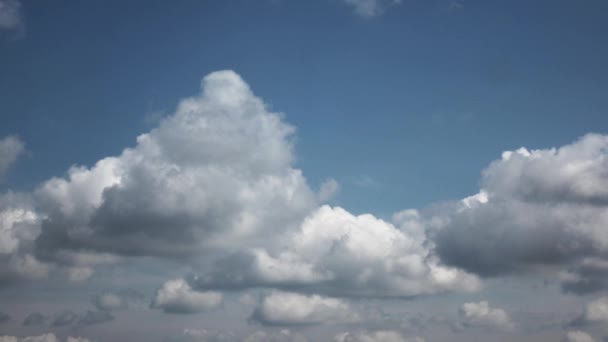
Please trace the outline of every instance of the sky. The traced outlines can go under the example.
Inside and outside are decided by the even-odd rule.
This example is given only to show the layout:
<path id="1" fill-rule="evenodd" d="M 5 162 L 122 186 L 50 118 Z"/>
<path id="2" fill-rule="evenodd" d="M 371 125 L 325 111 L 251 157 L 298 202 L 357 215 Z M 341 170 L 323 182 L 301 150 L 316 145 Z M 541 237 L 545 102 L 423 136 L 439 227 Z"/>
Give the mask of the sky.
<path id="1" fill-rule="evenodd" d="M 608 338 L 608 47 L 608 2 L 597 0 L 480 1 L 468 0 L 138 0 L 70 1 L 0 0 L 0 342 L 185 341 L 329 341 L 372 342 L 427 341 L 603 341 Z"/>

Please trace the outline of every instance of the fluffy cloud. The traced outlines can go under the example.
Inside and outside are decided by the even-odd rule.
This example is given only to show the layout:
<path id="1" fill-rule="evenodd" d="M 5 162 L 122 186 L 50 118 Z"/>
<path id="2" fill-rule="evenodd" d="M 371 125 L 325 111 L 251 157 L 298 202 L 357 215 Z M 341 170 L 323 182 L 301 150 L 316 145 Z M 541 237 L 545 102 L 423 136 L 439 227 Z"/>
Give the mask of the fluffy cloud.
<path id="1" fill-rule="evenodd" d="M 0 29 L 13 30 L 21 28 L 23 24 L 21 12 L 21 2 L 18 0 L 0 0 Z M 1 165 L 2 159 L 0 155 L 0 171 L 1 169 Z"/>
<path id="2" fill-rule="evenodd" d="M 32 313 L 25 317 L 23 324 L 25 326 L 37 326 L 45 324 L 46 320 L 46 316 L 40 313 L 36 312 Z"/>
<path id="3" fill-rule="evenodd" d="M 264 286 L 286 288 L 300 288 L 306 291 L 338 296 L 407 297 L 450 291 L 473 291 L 479 288 L 480 284 L 477 278 L 457 269 L 443 266 L 430 252 L 423 238 L 413 235 L 371 215 L 355 216 L 341 208 L 322 206 L 306 218 L 298 230 L 286 234 L 278 250 L 254 249 L 218 263 L 216 269 L 199 274 L 191 279 L 196 288 L 219 288 Z"/>
<path id="4" fill-rule="evenodd" d="M 537 150 L 530 151 L 524 148 L 503 153 L 502 158 L 494 162 L 483 172 L 482 189 L 478 195 L 467 198 L 460 202 L 437 206 L 428 210 L 424 222 L 442 260 L 450 264 L 484 275 L 497 275 L 528 270 L 540 266 L 568 269 L 561 274 L 565 289 L 577 292 L 596 290 L 606 283 L 608 263 L 604 257 L 608 251 L 608 235 L 604 228 L 608 223 L 608 175 L 605 171 L 608 167 L 608 136 L 590 134 L 573 143 L 557 149 Z"/>
<path id="5" fill-rule="evenodd" d="M 66 178 L 54 178 L 42 184 L 35 194 L 40 207 L 49 215 L 42 225 L 42 232 L 37 241 L 37 253 L 48 260 L 66 263 L 59 253 L 108 253 L 130 256 L 155 256 L 175 258 L 193 258 L 204 255 L 228 253 L 266 240 L 300 221 L 316 204 L 317 196 L 309 188 L 301 172 L 291 167 L 293 159 L 291 138 L 294 128 L 282 121 L 282 115 L 268 111 L 264 103 L 252 93 L 247 84 L 233 71 L 214 72 L 203 79 L 203 94 L 181 101 L 175 114 L 165 119 L 158 128 L 138 137 L 136 146 L 124 150 L 121 155 L 100 160 L 92 167 L 71 167 Z"/>
<path id="6" fill-rule="evenodd" d="M 60 313 L 56 315 L 52 323 L 53 326 L 57 326 L 57 327 L 69 325 L 73 323 L 78 319 L 78 315 L 77 314 L 73 312 L 68 310 Z"/>
<path id="7" fill-rule="evenodd" d="M 66 310 L 56 315 L 52 323 L 53 326 L 58 327 L 73 325 L 76 326 L 85 326 L 105 323 L 114 320 L 114 316 L 106 311 L 96 311 L 88 310 L 87 312 L 79 314 L 69 310 Z"/>
<path id="8" fill-rule="evenodd" d="M 28 195 L 9 192 L 0 195 L 0 285 L 12 283 L 18 280 L 37 279 L 45 278 L 50 270 L 50 265 L 42 262 L 35 257 L 33 247 L 35 239 L 40 231 L 40 224 L 41 216 L 35 212 L 33 203 Z"/>
<path id="9" fill-rule="evenodd" d="M 0 178 L 2 178 L 10 167 L 14 164 L 18 157 L 24 152 L 25 148 L 23 143 L 18 137 L 14 136 L 8 136 L 0 140 Z M 2 24 L 2 8 L 4 2 L 0 1 L 0 28 Z"/>
<path id="10" fill-rule="evenodd" d="M 594 338 L 585 332 L 576 330 L 572 331 L 568 331 L 564 339 L 565 342 L 594 342 L 595 340 Z"/>
<path id="11" fill-rule="evenodd" d="M 307 342 L 308 340 L 306 337 L 299 333 L 295 332 L 285 329 L 278 331 L 258 331 L 251 334 L 243 339 L 243 342 Z"/>
<path id="12" fill-rule="evenodd" d="M 310 293 L 353 296 L 406 297 L 450 291 L 470 291 L 478 289 L 480 284 L 477 278 L 456 268 L 446 267 L 431 253 L 424 234 L 399 227 L 370 215 L 354 216 L 342 208 L 318 207 L 319 202 L 328 198 L 339 187 L 335 181 L 326 181 L 317 195 L 309 188 L 301 172 L 291 166 L 294 158 L 291 138 L 294 128 L 284 122 L 281 115 L 270 111 L 238 75 L 230 71 L 220 71 L 204 77 L 202 94 L 181 101 L 174 115 L 168 117 L 155 129 L 138 137 L 136 146 L 124 150 L 119 156 L 104 158 L 91 167 L 71 167 L 66 178 L 54 178 L 43 183 L 32 195 L 42 213 L 41 232 L 36 240 L 35 256 L 45 262 L 59 264 L 71 280 L 84 280 L 92 275 L 95 266 L 119 262 L 121 257 L 148 256 L 182 260 L 194 266 L 197 272 L 187 283 L 170 283 L 181 290 L 173 294 L 167 287 L 160 290 L 153 305 L 167 311 L 198 311 L 199 305 L 186 302 L 217 302 L 218 294 L 205 293 L 206 298 L 196 298 L 186 285 L 203 292 L 216 289 L 260 287 L 297 288 Z"/>
<path id="13" fill-rule="evenodd" d="M 45 334 L 37 336 L 18 337 L 14 336 L 0 336 L 0 342 L 58 342 L 58 341 L 57 337 L 53 334 L 51 333 L 47 333 L 49 334 Z"/>
<path id="14" fill-rule="evenodd" d="M 126 308 L 127 304 L 126 300 L 118 294 L 112 293 L 105 293 L 98 296 L 94 299 L 93 303 L 98 310 L 103 311 L 109 311 Z"/>
<path id="15" fill-rule="evenodd" d="M 399 332 L 395 331 L 385 330 L 379 330 L 381 331 L 369 332 L 364 331 L 358 332 L 347 332 L 339 334 L 334 337 L 334 341 L 339 342 L 424 342 L 425 340 L 419 337 L 407 338 Z"/>
<path id="16" fill-rule="evenodd" d="M 0 342 L 57 342 L 60 340 L 52 333 L 48 333 L 43 335 L 35 336 L 20 337 L 14 336 L 0 336 Z M 69 336 L 71 337 L 67 337 L 66 342 L 91 342 L 90 340 L 85 338 L 79 337 L 73 337 Z"/>
<path id="17" fill-rule="evenodd" d="M 463 304 L 459 311 L 460 321 L 463 327 L 492 329 L 496 330 L 509 331 L 513 330 L 515 326 L 508 314 L 502 309 L 490 307 L 487 301 L 482 301 L 477 303 L 473 302 Z"/>
<path id="18" fill-rule="evenodd" d="M 384 9 L 389 6 L 401 3 L 401 0 L 343 0 L 344 3 L 350 6 L 354 9 L 355 13 L 365 18 L 370 18 L 378 15 L 383 12 Z"/>
<path id="19" fill-rule="evenodd" d="M 599 323 L 599 324 L 608 323 L 608 297 L 600 297 L 590 302 L 586 305 L 585 309 L 581 315 L 571 323 L 571 326 L 583 326 L 585 325 Z"/>
<path id="20" fill-rule="evenodd" d="M 317 295 L 312 295 L 308 296 L 294 293 L 280 292 L 275 292 L 262 299 L 251 318 L 254 320 L 267 325 L 307 325 L 327 323 L 339 323 L 354 322 L 359 320 L 359 316 L 353 311 L 347 303 L 339 299 L 324 297 Z"/>
<path id="21" fill-rule="evenodd" d="M 196 313 L 216 308 L 222 304 L 223 298 L 222 293 L 213 291 L 203 292 L 193 291 L 189 284 L 184 279 L 177 279 L 166 282 L 158 291 L 151 305 L 152 307 L 161 309 L 167 313 Z"/>
<path id="22" fill-rule="evenodd" d="M 238 340 L 235 335 L 229 332 L 221 332 L 206 330 L 189 329 L 185 329 L 180 335 L 166 339 L 164 340 L 167 342 L 235 342 Z"/>

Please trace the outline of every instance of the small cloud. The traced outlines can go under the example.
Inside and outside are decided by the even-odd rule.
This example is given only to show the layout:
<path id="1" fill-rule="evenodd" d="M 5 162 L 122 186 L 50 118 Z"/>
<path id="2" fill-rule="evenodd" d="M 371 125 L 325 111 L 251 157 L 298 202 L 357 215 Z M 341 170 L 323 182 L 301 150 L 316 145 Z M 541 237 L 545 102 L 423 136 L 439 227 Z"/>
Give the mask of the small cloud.
<path id="1" fill-rule="evenodd" d="M 380 186 L 380 182 L 379 182 L 374 178 L 368 175 L 363 174 L 358 176 L 354 177 L 352 181 L 356 186 L 363 188 L 374 188 Z"/>
<path id="2" fill-rule="evenodd" d="M 343 0 L 344 3 L 352 7 L 355 13 L 360 16 L 364 18 L 371 18 L 379 15 L 388 7 L 394 5 L 400 4 L 402 0 Z"/>
<path id="3" fill-rule="evenodd" d="M 515 327 L 515 325 L 508 314 L 502 309 L 490 307 L 487 301 L 482 301 L 477 303 L 473 302 L 467 303 L 464 304 L 459 311 L 460 321 L 461 325 L 466 328 L 483 328 L 493 330 L 512 331 Z"/>
<path id="4" fill-rule="evenodd" d="M 307 296 L 295 293 L 281 292 L 274 292 L 262 300 L 252 315 L 251 319 L 259 322 L 265 325 L 280 325 L 284 326 L 293 325 L 309 325 L 333 323 L 339 323 L 356 322 L 360 320 L 359 315 L 351 309 L 348 303 L 340 299 L 333 298 L 316 295 Z"/>
<path id="5" fill-rule="evenodd" d="M 23 323 L 24 326 L 37 326 L 45 324 L 46 320 L 46 316 L 38 312 L 37 312 L 29 314 L 24 320 Z"/>
<path id="6" fill-rule="evenodd" d="M 21 154 L 25 151 L 25 145 L 18 137 L 14 136 L 8 136 L 0 140 L 0 178 L 4 177 L 4 176 L 11 166 L 13 166 L 16 161 Z M 0 0 L 0 27 L 2 27 L 2 0 Z"/>
<path id="7" fill-rule="evenodd" d="M 1 312 L 0 313 L 0 324 L 1 324 L 10 320 L 11 318 L 11 316 L 5 313 Z"/>
<path id="8" fill-rule="evenodd" d="M 564 342 L 594 342 L 595 340 L 594 338 L 587 333 L 582 331 L 576 330 L 572 331 L 568 331 L 565 336 L 564 338 Z"/>
<path id="9" fill-rule="evenodd" d="M 325 202 L 332 198 L 339 190 L 340 186 L 338 182 L 336 180 L 332 179 L 328 179 L 322 183 L 318 194 L 319 199 L 321 202 Z"/>
<path id="10" fill-rule="evenodd" d="M 162 309 L 166 313 L 191 314 L 217 308 L 223 303 L 223 295 L 219 292 L 210 291 L 206 292 L 200 292 L 193 290 L 187 282 L 183 279 L 177 279 L 166 282 L 158 291 L 150 307 Z"/>
<path id="11" fill-rule="evenodd" d="M 15 32 L 19 35 L 23 34 L 24 30 L 24 24 L 22 16 L 22 3 L 18 0 L 0 0 L 0 32 L 2 30 Z"/>

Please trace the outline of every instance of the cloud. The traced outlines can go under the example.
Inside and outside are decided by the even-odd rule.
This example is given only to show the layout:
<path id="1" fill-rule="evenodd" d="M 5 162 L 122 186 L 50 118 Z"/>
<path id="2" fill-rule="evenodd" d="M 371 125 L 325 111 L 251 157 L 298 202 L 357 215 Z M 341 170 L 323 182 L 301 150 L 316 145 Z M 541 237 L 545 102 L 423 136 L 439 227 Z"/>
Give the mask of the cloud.
<path id="1" fill-rule="evenodd" d="M 279 331 L 258 331 L 251 334 L 244 338 L 243 342 L 305 342 L 309 341 L 305 336 L 299 333 L 291 331 L 287 329 L 283 329 Z"/>
<path id="2" fill-rule="evenodd" d="M 490 307 L 487 301 L 482 301 L 477 303 L 473 302 L 463 304 L 459 311 L 459 316 L 461 325 L 466 328 L 481 328 L 493 330 L 511 331 L 515 329 L 515 325 L 507 313 L 502 309 Z"/>
<path id="3" fill-rule="evenodd" d="M 380 14 L 389 6 L 400 4 L 402 0 L 341 0 L 346 4 L 354 9 L 355 13 L 360 16 L 365 18 L 369 18 L 374 17 Z"/>
<path id="4" fill-rule="evenodd" d="M 76 326 L 85 326 L 99 324 L 108 322 L 114 320 L 114 316 L 106 311 L 95 311 L 89 310 L 84 313 L 80 314 L 74 312 L 69 310 L 66 310 L 56 315 L 52 323 L 53 326 L 58 327 L 73 325 Z"/>
<path id="5" fill-rule="evenodd" d="M 54 178 L 41 185 L 35 193 L 37 201 L 48 216 L 42 225 L 42 232 L 37 241 L 37 254 L 49 261 L 65 263 L 57 253 L 88 251 L 126 256 L 152 256 L 183 259 L 191 259 L 212 253 L 229 253 L 251 244 L 262 242 L 300 221 L 317 203 L 317 196 L 310 189 L 300 171 L 291 167 L 293 159 L 291 136 L 295 128 L 283 122 L 281 114 L 270 112 L 262 101 L 253 94 L 246 83 L 232 71 L 220 71 L 204 77 L 202 94 L 181 101 L 175 113 L 162 121 L 159 127 L 138 137 L 136 146 L 124 150 L 120 156 L 101 159 L 92 167 L 71 167 L 66 178 Z"/>
<path id="6" fill-rule="evenodd" d="M 222 332 L 206 330 L 189 329 L 185 329 L 182 333 L 177 336 L 165 339 L 165 342 L 234 342 L 238 341 L 237 337 L 233 333 L 229 332 Z"/>
<path id="7" fill-rule="evenodd" d="M 605 171 L 608 167 L 608 136 L 589 134 L 571 144 L 558 148 L 531 151 L 525 148 L 504 152 L 501 159 L 493 162 L 483 171 L 482 189 L 478 195 L 460 201 L 436 206 L 427 210 L 421 222 L 435 245 L 435 250 L 445 263 L 487 276 L 529 271 L 536 267 L 568 270 L 563 275 L 564 289 L 579 293 L 597 290 L 604 282 L 608 263 L 604 256 L 608 250 L 608 236 L 604 228 L 608 222 L 608 175 Z"/>
<path id="8" fill-rule="evenodd" d="M 81 315 L 76 324 L 82 326 L 100 324 L 108 322 L 114 320 L 114 316 L 106 311 L 96 311 L 88 310 L 85 314 Z"/>
<path id="9" fill-rule="evenodd" d="M 569 331 L 567 332 L 565 337 L 564 338 L 564 342 L 594 342 L 595 340 L 594 338 L 585 332 L 577 330 L 573 330 L 575 331 Z"/>
<path id="10" fill-rule="evenodd" d="M 52 323 L 52 325 L 58 327 L 70 325 L 74 323 L 78 320 L 78 315 L 75 313 L 69 310 L 60 313 L 56 315 Z"/>
<path id="11" fill-rule="evenodd" d="M 359 317 L 357 313 L 353 311 L 347 303 L 339 299 L 325 297 L 317 295 L 312 295 L 308 296 L 295 293 L 279 292 L 274 292 L 262 299 L 252 315 L 251 319 L 266 325 L 305 325 L 328 324 L 354 322 L 359 321 Z"/>
<path id="12" fill-rule="evenodd" d="M 31 195 L 38 211 L 36 222 L 40 233 L 35 240 L 34 251 L 26 250 L 42 265 L 53 265 L 73 281 L 83 281 L 92 277 L 95 267 L 116 263 L 127 257 L 141 256 L 164 258 L 194 266 L 195 274 L 179 286 L 181 292 L 169 295 L 161 288 L 154 304 L 167 312 L 198 311 L 199 305 L 183 302 L 185 295 L 190 302 L 195 294 L 184 286 L 203 292 L 211 302 L 217 302 L 218 294 L 208 291 L 257 287 L 281 288 L 332 296 L 407 297 L 453 291 L 475 291 L 481 286 L 476 276 L 442 264 L 429 248 L 424 234 L 411 235 L 408 231 L 370 215 L 356 216 L 341 208 L 319 207 L 319 203 L 337 190 L 337 181 L 326 182 L 317 195 L 310 189 L 301 171 L 293 168 L 293 127 L 285 123 L 281 114 L 271 112 L 238 75 L 230 70 L 210 73 L 203 80 L 201 94 L 181 101 L 175 113 L 165 118 L 158 127 L 138 137 L 136 146 L 126 149 L 118 156 L 103 158 L 90 167 L 72 166 L 65 178 L 53 178 L 40 185 Z"/>
<path id="13" fill-rule="evenodd" d="M 592 324 L 602 324 L 608 323 L 608 297 L 599 297 L 588 303 L 587 304 L 583 313 L 570 324 L 572 326 L 582 326 Z"/>
<path id="14" fill-rule="evenodd" d="M 0 0 L 0 29 L 9 30 L 16 30 L 22 28 L 23 24 L 22 16 L 21 11 L 21 2 L 18 0 Z M 0 162 L 1 163 L 1 157 Z"/>
<path id="15" fill-rule="evenodd" d="M 20 337 L 14 336 L 0 336 L 0 342 L 57 342 L 60 340 L 52 333 L 48 333 L 43 335 L 35 336 Z M 74 337 L 68 336 L 65 341 L 68 342 L 93 342 L 90 340 L 85 338 L 79 337 Z"/>
<path id="16" fill-rule="evenodd" d="M 322 206 L 307 217 L 298 229 L 281 238 L 282 248 L 271 251 L 264 249 L 253 249 L 217 264 L 215 270 L 206 270 L 191 278 L 194 288 L 244 288 L 260 286 L 300 290 L 333 296 L 407 297 L 451 291 L 476 291 L 481 285 L 476 277 L 456 269 L 443 266 L 431 253 L 419 236 L 413 236 L 389 223 L 368 214 L 356 216 L 339 207 Z"/>
<path id="17" fill-rule="evenodd" d="M 334 337 L 334 341 L 339 342 L 423 342 L 426 340 L 420 337 L 407 338 L 398 331 L 384 330 L 369 332 L 365 331 L 355 332 L 347 332 L 339 334 Z"/>
<path id="18" fill-rule="evenodd" d="M 0 324 L 1 324 L 10 320 L 11 318 L 11 316 L 3 312 L 0 312 Z"/>
<path id="19" fill-rule="evenodd" d="M 47 317 L 39 312 L 34 312 L 36 313 L 32 313 L 25 317 L 23 324 L 25 326 L 37 326 L 44 325 L 46 321 Z"/>
<path id="20" fill-rule="evenodd" d="M 318 196 L 320 201 L 323 202 L 329 200 L 333 196 L 339 191 L 340 187 L 339 183 L 335 180 L 333 179 L 329 179 L 325 181 L 321 184 L 321 185 Z"/>
<path id="21" fill-rule="evenodd" d="M 0 178 L 4 177 L 9 168 L 15 163 L 17 159 L 25 150 L 25 145 L 18 137 L 14 136 L 8 136 L 0 140 Z M 2 21 L 2 1 L 0 0 L 0 28 Z"/>
<path id="22" fill-rule="evenodd" d="M 51 269 L 50 265 L 40 261 L 34 255 L 34 241 L 39 233 L 41 216 L 35 212 L 33 203 L 28 195 L 24 194 L 14 193 L 10 191 L 0 195 L 0 286 L 14 283 L 21 280 L 38 280 L 46 277 Z"/>
<path id="23" fill-rule="evenodd" d="M 105 293 L 98 296 L 94 299 L 93 303 L 98 310 L 103 311 L 110 311 L 114 310 L 123 309 L 127 306 L 127 301 L 123 297 L 118 294 L 112 293 Z"/>
<path id="24" fill-rule="evenodd" d="M 166 282 L 158 291 L 150 307 L 161 309 L 166 313 L 175 313 L 186 314 L 197 313 L 217 308 L 222 304 L 223 296 L 220 292 L 211 291 L 205 292 L 199 292 L 193 291 L 189 284 L 184 279 L 177 279 Z"/>

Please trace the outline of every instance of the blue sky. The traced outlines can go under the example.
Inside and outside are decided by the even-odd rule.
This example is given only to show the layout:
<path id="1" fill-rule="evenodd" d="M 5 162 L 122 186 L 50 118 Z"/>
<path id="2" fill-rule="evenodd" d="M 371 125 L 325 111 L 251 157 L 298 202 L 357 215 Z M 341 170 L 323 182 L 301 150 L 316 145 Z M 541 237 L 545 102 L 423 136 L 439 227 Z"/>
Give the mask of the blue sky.
<path id="1" fill-rule="evenodd" d="M 358 212 L 369 210 L 385 215 L 406 206 L 417 207 L 441 199 L 459 198 L 476 190 L 480 169 L 504 150 L 525 146 L 536 148 L 562 145 L 588 132 L 601 130 L 605 124 L 608 45 L 605 38 L 607 5 L 602 1 L 589 1 L 583 6 L 571 1 L 542 1 L 534 2 L 466 1 L 455 7 L 450 1 L 408 1 L 386 9 L 381 16 L 361 19 L 339 1 L 182 1 L 169 5 L 162 1 L 106 1 L 98 3 L 24 3 L 26 30 L 22 39 L 4 38 L 0 43 L 2 135 L 19 134 L 27 143 L 30 156 L 22 161 L 10 180 L 26 189 L 51 176 L 60 176 L 71 164 L 88 164 L 133 144 L 135 135 L 145 132 L 158 117 L 171 112 L 179 98 L 193 93 L 203 75 L 215 70 L 234 69 L 277 111 L 284 112 L 289 122 L 297 127 L 298 162 L 313 184 L 332 176 L 344 184 L 340 202 Z M 374 186 L 356 186 L 363 179 L 371 179 Z"/>
<path id="2" fill-rule="evenodd" d="M 475 281 L 499 285 L 483 287 L 487 298 L 440 294 L 456 307 L 466 300 L 476 300 L 467 310 L 486 312 L 480 334 L 467 328 L 480 322 L 461 321 L 456 331 L 460 339 L 502 340 L 484 330 L 487 324 L 527 333 L 530 341 L 562 338 L 564 326 L 535 335 L 482 305 L 482 298 L 506 308 L 513 297 L 534 298 L 535 292 L 521 288 L 554 284 L 546 300 L 558 306 L 561 300 L 583 307 L 592 300 L 601 301 L 608 279 L 585 280 L 600 292 L 571 297 L 581 288 L 564 280 L 584 276 L 593 262 L 606 262 L 602 249 L 588 241 L 603 241 L 607 178 L 605 138 L 608 102 L 608 1 L 598 1 L 353 0 L 95 1 L 0 0 L 0 140 L 0 176 L 0 209 L 8 214 L 20 206 L 31 211 L 36 239 L 12 248 L 4 260 L 33 256 L 51 269 L 48 281 L 61 289 L 63 282 L 52 275 L 54 270 L 91 277 L 90 283 L 76 287 L 84 298 L 123 281 L 145 293 L 157 291 L 156 306 L 170 315 L 172 329 L 182 325 L 157 298 L 169 278 L 200 272 L 202 278 L 215 274 L 189 253 L 193 245 L 172 245 L 169 236 L 151 234 L 148 248 L 132 249 L 108 238 L 128 227 L 169 223 L 198 225 L 231 222 L 236 217 L 298 229 L 332 215 L 364 227 L 381 225 L 351 215 L 370 214 L 415 237 L 418 228 L 434 249 L 424 250 L 440 264 L 464 272 L 462 282 Z M 190 148 L 204 152 L 205 158 L 234 157 L 229 167 L 240 175 L 235 179 L 193 181 L 194 194 L 175 192 L 184 207 L 216 198 L 224 204 L 201 205 L 209 216 L 169 210 L 159 191 L 172 192 L 150 180 L 171 164 L 193 180 L 208 171 L 185 172 L 192 164 Z M 290 326 L 292 322 L 275 322 L 262 311 L 272 305 L 272 296 L 296 302 L 302 298 L 281 296 L 324 295 L 343 322 L 347 316 L 332 297 L 357 299 L 378 289 L 372 287 L 338 293 L 331 289 L 345 279 L 337 278 L 329 285 L 307 288 L 299 294 L 278 292 L 266 297 L 256 291 L 287 290 L 275 282 L 242 286 L 243 294 L 261 298 L 251 317 L 263 326 Z M 286 216 L 270 218 L 264 203 L 254 210 L 225 193 L 244 191 L 240 185 L 255 181 L 240 174 L 251 168 L 252 175 L 267 169 L 296 194 L 288 205 L 255 187 L 248 190 Z M 217 102 L 227 107 L 243 136 L 225 131 L 221 120 L 190 137 L 177 104 L 187 97 L 199 98 L 203 115 Z M 209 75 L 202 91 L 232 91 L 249 100 L 242 106 L 264 121 L 278 114 L 281 122 L 258 134 L 218 95 L 201 96 L 201 79 Z M 92 228 L 94 242 L 54 236 L 62 226 Z M 163 147 L 162 164 L 152 163 L 149 147 L 135 138 L 150 131 L 150 141 Z M 18 302 L 20 316 L 31 308 L 62 309 L 43 295 L 40 303 Z M 103 254 L 104 261 L 66 261 L 65 252 Z M 514 251 L 490 256 L 481 235 Z M 66 210 L 91 200 L 92 212 L 86 220 Z M 116 281 L 96 278 L 116 271 L 138 274 L 138 279 Z M 201 284 L 185 277 L 193 291 L 224 291 L 215 282 Z M 151 164 L 140 170 L 122 151 L 127 147 Z M 430 293 L 414 293 L 413 309 L 424 312 Z M 320 338 L 344 327 L 340 325 L 302 332 Z M 331 179 L 340 188 L 327 199 L 318 192 Z M 147 257 L 178 265 L 170 276 Z M 87 188 L 68 173 L 71 166 L 81 166 Z M 547 224 L 546 241 L 537 240 L 544 230 L 526 231 L 534 220 L 539 227 Z M 392 214 L 414 208 L 418 216 L 399 219 Z M 306 259 L 313 269 L 330 270 L 324 261 Z M 492 205 L 480 209 L 459 200 L 478 194 L 472 202 Z M 27 329 L 12 324 L 6 334 L 27 334 Z M 143 228 L 123 238 L 126 242 L 149 233 Z M 348 212 L 323 213 L 324 202 Z M 120 161 L 102 165 L 95 171 L 97 162 L 113 155 Z M 65 182 L 64 192 L 52 187 L 52 177 Z M 273 246 L 264 246 L 272 257 L 285 256 Z M 283 124 L 294 126 L 296 133 L 282 135 Z M 249 107 L 254 98 L 264 102 L 265 109 Z M 598 338 L 605 332 L 593 324 L 589 331 Z M 375 306 L 393 311 L 392 303 L 373 302 Z M 217 317 L 240 311 L 231 305 Z M 0 274 L 12 279 L 9 262 Z M 251 236 L 241 247 L 259 246 Z M 223 236 L 238 245 L 242 235 Z M 303 179 L 284 176 L 300 169 Z M 465 215 L 456 205 L 464 205 L 474 213 Z M 553 156 L 549 149 L 562 147 L 565 152 Z M 102 328 L 93 337 L 109 340 Z M 502 152 L 528 148 L 505 158 Z M 260 228 L 257 238 L 264 239 L 269 231 Z M 390 322 L 373 323 L 394 330 Z M 146 195 L 159 201 L 139 202 Z M 444 340 L 440 333 L 427 341 Z M 540 279 L 531 273 L 542 267 Z M 116 167 L 112 177 L 103 170 Z M 448 293 L 461 291 L 450 284 Z M 195 162 L 216 165 L 204 158 Z M 115 176 L 118 183 L 103 183 Z M 127 260 L 117 266 L 113 258 Z M 372 324 L 364 326 L 372 334 Z"/>

